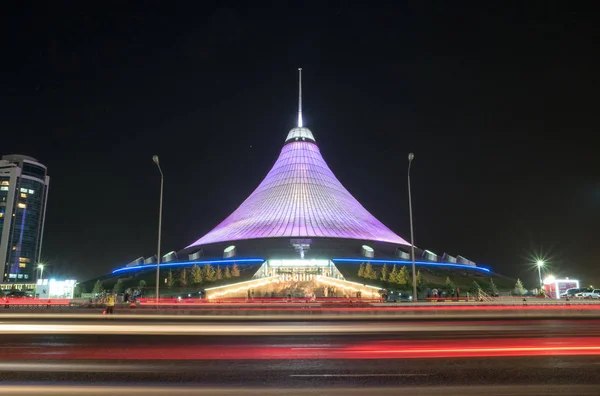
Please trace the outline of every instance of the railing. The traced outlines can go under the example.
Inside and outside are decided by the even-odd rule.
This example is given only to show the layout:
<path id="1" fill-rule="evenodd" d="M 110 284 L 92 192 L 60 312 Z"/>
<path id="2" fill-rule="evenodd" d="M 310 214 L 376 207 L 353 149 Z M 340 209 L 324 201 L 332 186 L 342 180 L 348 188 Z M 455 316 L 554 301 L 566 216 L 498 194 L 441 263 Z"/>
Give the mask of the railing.
<path id="1" fill-rule="evenodd" d="M 136 300 L 141 306 L 164 305 L 172 305 L 176 306 L 187 305 L 211 305 L 242 304 L 271 304 L 275 305 L 288 304 L 307 304 L 305 303 L 325 305 L 327 304 L 352 303 L 363 303 L 382 302 L 382 298 L 362 298 L 350 297 L 346 298 L 334 297 L 320 297 L 316 298 L 304 297 L 268 297 L 236 298 L 232 297 L 226 298 L 216 298 L 208 300 L 203 298 L 186 298 L 178 299 L 176 296 L 171 298 L 160 298 L 158 302 L 153 298 L 140 298 Z"/>
<path id="2" fill-rule="evenodd" d="M 470 295 L 463 295 L 465 296 L 457 297 L 428 297 L 424 299 L 425 301 L 432 302 L 472 302 L 477 301 L 477 297 Z"/>
<path id="3" fill-rule="evenodd" d="M 483 302 L 488 302 L 492 301 L 492 298 L 486 293 L 481 289 L 478 289 L 478 301 Z"/>

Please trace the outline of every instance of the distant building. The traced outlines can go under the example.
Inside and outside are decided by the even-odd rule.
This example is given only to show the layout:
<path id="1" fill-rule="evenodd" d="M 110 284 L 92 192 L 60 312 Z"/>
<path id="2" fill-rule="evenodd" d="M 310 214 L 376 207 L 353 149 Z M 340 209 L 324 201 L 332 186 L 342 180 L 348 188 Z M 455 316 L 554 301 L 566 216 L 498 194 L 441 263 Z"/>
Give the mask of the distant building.
<path id="1" fill-rule="evenodd" d="M 35 159 L 24 155 L 4 155 L 0 161 L 0 266 L 3 270 L 2 275 L 2 281 L 20 283 L 34 280 L 41 252 L 49 182 L 49 178 L 46 167 Z"/>

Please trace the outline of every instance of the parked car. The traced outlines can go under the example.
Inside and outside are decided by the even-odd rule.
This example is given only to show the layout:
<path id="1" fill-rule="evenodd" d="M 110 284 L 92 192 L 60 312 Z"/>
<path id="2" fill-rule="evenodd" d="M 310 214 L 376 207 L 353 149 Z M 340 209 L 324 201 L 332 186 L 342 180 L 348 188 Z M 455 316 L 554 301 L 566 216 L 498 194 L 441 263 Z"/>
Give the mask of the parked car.
<path id="1" fill-rule="evenodd" d="M 585 298 L 600 299 L 600 289 L 586 289 L 586 290 L 576 294 L 576 297 Z"/>
<path id="2" fill-rule="evenodd" d="M 31 298 L 33 297 L 32 293 L 29 293 L 25 291 L 19 290 L 9 290 L 4 293 L 4 297 L 15 298 Z"/>
<path id="3" fill-rule="evenodd" d="M 408 292 L 398 291 L 389 291 L 387 295 L 387 302 L 412 302 L 413 298 L 412 293 Z"/>
<path id="4" fill-rule="evenodd" d="M 198 292 L 186 293 L 174 296 L 174 298 L 178 301 L 193 299 L 200 299 L 205 297 L 205 292 L 203 291 L 196 291 Z"/>
<path id="5" fill-rule="evenodd" d="M 578 293 L 582 292 L 585 289 L 581 288 L 571 288 L 569 289 L 568 289 L 564 292 L 560 294 L 560 297 L 563 298 L 569 297 L 569 298 L 573 297 Z"/>

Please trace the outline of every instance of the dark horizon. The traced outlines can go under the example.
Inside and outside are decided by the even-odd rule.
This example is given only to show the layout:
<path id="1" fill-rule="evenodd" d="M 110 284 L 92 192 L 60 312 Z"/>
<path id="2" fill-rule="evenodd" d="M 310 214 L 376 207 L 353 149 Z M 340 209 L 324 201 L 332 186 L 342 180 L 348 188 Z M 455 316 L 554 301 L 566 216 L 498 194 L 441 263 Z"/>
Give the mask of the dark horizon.
<path id="1" fill-rule="evenodd" d="M 289 130 L 296 125 L 297 67 L 303 67 L 303 116 L 328 164 L 344 186 L 370 213 L 403 238 L 410 241 L 406 181 L 407 154 L 416 153 L 411 172 L 416 245 L 439 253 L 460 254 L 503 275 L 520 277 L 528 288 L 537 286 L 536 256 L 544 256 L 553 275 L 582 279 L 584 285 L 600 283 L 599 255 L 600 166 L 593 137 L 600 126 L 596 112 L 600 38 L 595 8 L 571 10 L 569 5 L 522 5 L 508 6 L 462 3 L 453 6 L 437 2 L 371 7 L 335 2 L 327 4 L 295 2 L 182 8 L 158 0 L 141 5 L 115 3 L 92 4 L 64 3 L 9 10 L 4 17 L 7 28 L 2 103 L 5 134 L 0 155 L 17 153 L 33 156 L 46 165 L 51 178 L 42 256 L 52 271 L 85 280 L 156 252 L 159 176 L 151 156 L 158 154 L 166 177 L 162 251 L 180 250 L 205 234 L 236 209 L 261 181 L 276 160 Z"/>

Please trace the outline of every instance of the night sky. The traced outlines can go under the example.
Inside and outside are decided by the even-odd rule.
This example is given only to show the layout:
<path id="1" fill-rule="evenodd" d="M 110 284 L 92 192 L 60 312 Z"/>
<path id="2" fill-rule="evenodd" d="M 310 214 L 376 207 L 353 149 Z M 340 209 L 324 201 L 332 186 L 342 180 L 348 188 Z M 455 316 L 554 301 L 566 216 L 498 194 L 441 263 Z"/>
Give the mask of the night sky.
<path id="1" fill-rule="evenodd" d="M 165 176 L 163 252 L 182 249 L 216 226 L 252 192 L 273 165 L 289 130 L 295 126 L 297 102 L 297 67 L 303 67 L 304 121 L 313 132 L 324 157 L 341 182 L 370 212 L 406 240 L 409 236 L 406 178 L 407 153 L 415 152 L 412 174 L 416 245 L 439 253 L 460 254 L 499 273 L 525 279 L 525 286 L 535 287 L 538 271 L 530 265 L 535 256 L 544 255 L 553 274 L 583 279 L 584 284 L 600 283 L 600 164 L 598 153 L 600 78 L 600 22 L 596 9 L 551 2 L 509 2 L 512 6 L 475 3 L 407 1 L 376 7 L 373 2 L 250 2 L 242 5 L 230 2 L 112 1 L 55 3 L 3 9 L 0 154 L 20 153 L 33 156 L 48 166 L 51 182 L 42 256 L 52 274 L 88 279 L 142 256 L 151 256 L 156 250 L 159 174 L 151 158 L 158 153 Z"/>

